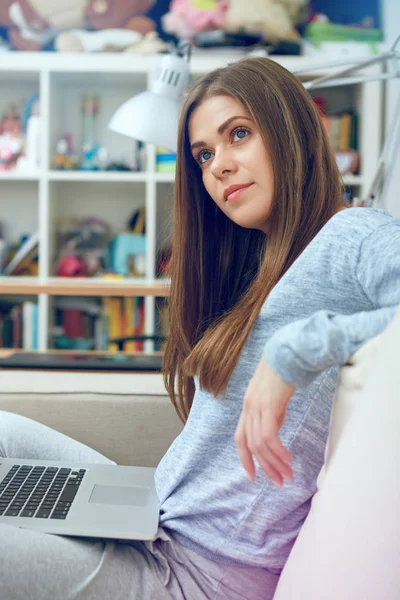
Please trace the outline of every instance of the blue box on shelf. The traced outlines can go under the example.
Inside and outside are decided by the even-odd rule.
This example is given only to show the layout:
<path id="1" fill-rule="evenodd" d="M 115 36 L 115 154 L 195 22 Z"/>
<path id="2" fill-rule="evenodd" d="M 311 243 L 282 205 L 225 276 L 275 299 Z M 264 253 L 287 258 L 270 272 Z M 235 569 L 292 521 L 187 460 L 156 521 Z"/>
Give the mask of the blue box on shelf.
<path id="1" fill-rule="evenodd" d="M 146 254 L 146 236 L 144 235 L 129 233 L 127 232 L 116 235 L 111 242 L 110 247 L 110 266 L 112 271 L 118 274 L 126 276 L 130 275 L 130 261 L 138 257 L 144 257 Z"/>

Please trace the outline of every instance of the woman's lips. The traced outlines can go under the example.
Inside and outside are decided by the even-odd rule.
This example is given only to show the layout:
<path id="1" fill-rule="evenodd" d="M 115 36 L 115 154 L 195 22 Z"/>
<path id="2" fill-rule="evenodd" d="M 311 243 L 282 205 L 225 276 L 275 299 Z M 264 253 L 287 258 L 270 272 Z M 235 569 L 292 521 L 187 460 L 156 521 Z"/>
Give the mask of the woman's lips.
<path id="1" fill-rule="evenodd" d="M 239 197 L 250 188 L 253 184 L 249 184 L 244 186 L 238 187 L 230 192 L 229 193 L 229 189 L 227 190 L 228 192 L 225 196 L 225 200 L 228 202 L 231 202 L 235 200 Z"/>

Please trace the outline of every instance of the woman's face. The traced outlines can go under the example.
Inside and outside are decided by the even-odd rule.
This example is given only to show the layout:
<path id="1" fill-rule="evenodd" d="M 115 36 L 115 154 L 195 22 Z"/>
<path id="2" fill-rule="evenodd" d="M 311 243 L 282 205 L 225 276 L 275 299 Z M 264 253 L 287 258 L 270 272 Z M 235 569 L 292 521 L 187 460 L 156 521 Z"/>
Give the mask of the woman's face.
<path id="1" fill-rule="evenodd" d="M 274 182 L 272 166 L 269 154 L 265 147 L 259 130 L 250 115 L 240 102 L 232 97 L 219 95 L 204 100 L 192 113 L 189 123 L 189 137 L 193 156 L 201 169 L 203 183 L 208 193 L 223 212 L 233 221 L 242 227 L 258 229 L 268 233 L 268 221 L 271 211 L 274 192 Z"/>

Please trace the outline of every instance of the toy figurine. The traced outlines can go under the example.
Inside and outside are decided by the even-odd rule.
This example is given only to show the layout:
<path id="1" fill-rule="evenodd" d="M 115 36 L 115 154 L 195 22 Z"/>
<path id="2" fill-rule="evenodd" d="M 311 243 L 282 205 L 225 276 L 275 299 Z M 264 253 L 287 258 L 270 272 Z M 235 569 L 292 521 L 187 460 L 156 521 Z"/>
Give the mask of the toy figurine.
<path id="1" fill-rule="evenodd" d="M 155 3 L 156 0 L 7 0 L 0 0 L 0 27 L 7 28 L 9 41 L 13 49 L 28 51 L 38 51 L 52 43 L 59 51 L 76 52 L 105 51 L 109 46 L 120 51 L 138 41 L 146 34 L 156 30 L 156 23 L 145 15 Z"/>
<path id="2" fill-rule="evenodd" d="M 95 171 L 99 170 L 99 164 L 98 155 L 101 147 L 99 143 L 95 143 L 91 145 L 86 143 L 83 148 L 83 160 L 79 167 L 80 170 L 91 171 Z"/>
<path id="3" fill-rule="evenodd" d="M 89 277 L 98 275 L 106 271 L 109 265 L 109 243 L 111 236 L 111 230 L 108 224 L 101 219 L 89 217 L 81 220 L 75 220 L 61 225 L 58 231 L 59 247 L 59 258 L 55 266 L 55 271 L 58 276 L 65 276 L 70 277 L 81 276 L 85 276 Z"/>
<path id="4" fill-rule="evenodd" d="M 70 134 L 65 134 L 63 138 L 58 141 L 56 153 L 52 160 L 52 168 L 59 170 L 70 170 L 77 169 L 78 165 L 78 161 L 76 156 L 74 155 L 73 150 Z"/>
<path id="5" fill-rule="evenodd" d="M 56 266 L 56 275 L 62 277 L 85 277 L 88 273 L 84 259 L 74 256 L 62 256 Z"/>
<path id="6" fill-rule="evenodd" d="M 0 122 L 0 170 L 2 171 L 14 169 L 17 161 L 22 152 L 23 147 L 22 130 L 21 122 L 17 112 L 13 107 L 6 114 Z"/>
<path id="7" fill-rule="evenodd" d="M 93 95 L 88 95 L 83 97 L 82 102 L 82 113 L 83 117 L 82 128 L 83 126 L 82 140 L 83 160 L 79 167 L 82 170 L 86 170 L 90 171 L 99 170 L 99 161 L 98 156 L 100 149 L 100 144 L 95 140 L 96 136 L 96 122 L 99 111 L 99 100 L 97 96 Z"/>

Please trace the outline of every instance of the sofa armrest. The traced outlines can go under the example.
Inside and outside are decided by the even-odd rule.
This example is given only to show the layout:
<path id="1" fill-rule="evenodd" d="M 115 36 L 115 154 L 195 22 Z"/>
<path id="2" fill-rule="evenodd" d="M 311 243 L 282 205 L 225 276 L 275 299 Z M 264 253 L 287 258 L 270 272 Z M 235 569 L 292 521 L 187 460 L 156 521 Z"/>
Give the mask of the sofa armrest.
<path id="1" fill-rule="evenodd" d="M 146 466 L 156 466 L 163 455 L 183 427 L 167 395 L 136 395 L 83 393 L 0 393 L 0 410 L 12 412 L 34 419 L 63 433 L 91 447 L 119 464 Z"/>

